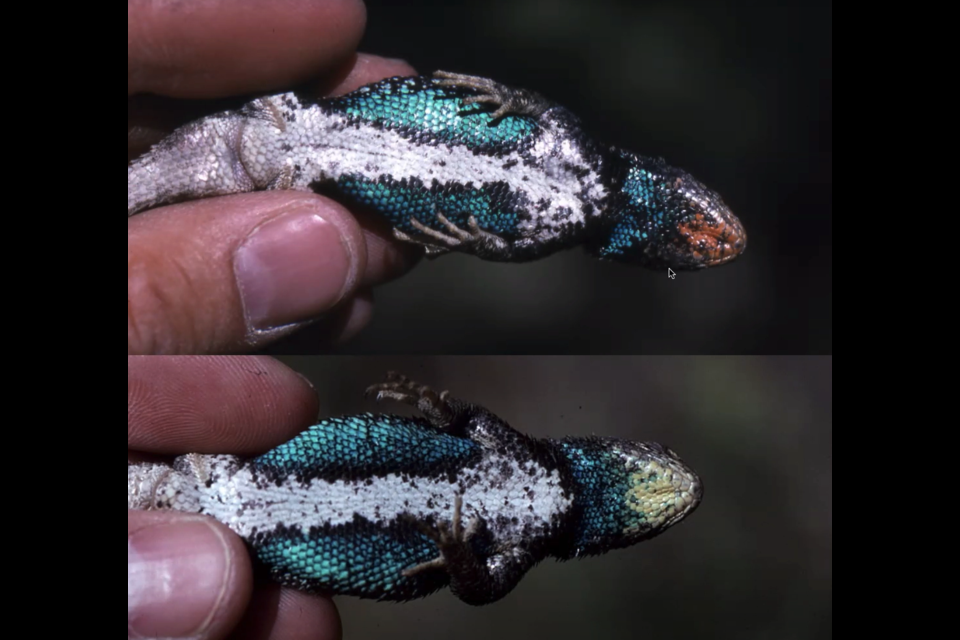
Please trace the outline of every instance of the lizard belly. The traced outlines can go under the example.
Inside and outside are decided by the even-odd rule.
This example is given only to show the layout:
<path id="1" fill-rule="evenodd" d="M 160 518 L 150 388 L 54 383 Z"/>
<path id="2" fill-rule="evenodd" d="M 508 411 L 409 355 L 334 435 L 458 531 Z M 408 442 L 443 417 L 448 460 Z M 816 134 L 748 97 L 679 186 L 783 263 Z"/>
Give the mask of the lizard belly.
<path id="1" fill-rule="evenodd" d="M 252 538 L 278 528 L 303 530 L 345 525 L 359 518 L 381 527 L 390 527 L 406 516 L 424 522 L 448 520 L 452 517 L 454 497 L 459 494 L 463 500 L 462 517 L 465 523 L 476 517 L 482 518 L 493 537 L 506 543 L 547 533 L 573 502 L 563 487 L 557 470 L 549 470 L 532 461 L 522 461 L 490 452 L 466 468 L 427 477 L 403 473 L 361 476 L 352 480 L 298 479 L 293 473 L 285 478 L 267 478 L 257 472 L 256 465 L 244 465 L 231 474 L 209 471 L 212 481 L 199 500 L 202 510 L 227 524 L 242 537 Z M 216 458 L 222 458 L 229 464 L 232 456 L 210 456 L 210 465 L 218 465 Z"/>
<path id="2" fill-rule="evenodd" d="M 403 571 L 438 557 L 438 548 L 415 524 L 448 521 L 453 517 L 455 495 L 463 495 L 462 518 L 464 527 L 481 517 L 485 531 L 474 544 L 481 555 L 548 537 L 572 504 L 572 498 L 561 485 L 559 471 L 487 451 L 464 469 L 426 477 L 402 473 L 360 477 L 354 480 L 265 476 L 254 463 L 239 464 L 234 456 L 205 456 L 209 484 L 200 489 L 200 510 L 220 520 L 253 545 L 258 556 L 281 583 L 310 591 L 329 591 L 385 599 L 404 599 L 422 596 L 444 586 L 449 579 L 441 569 L 404 577 Z"/>
<path id="3" fill-rule="evenodd" d="M 480 228 L 510 241 L 536 238 L 538 242 L 552 242 L 584 224 L 607 192 L 581 152 L 562 141 L 555 133 L 540 126 L 511 147 L 486 149 L 453 140 L 443 131 L 392 129 L 316 105 L 299 111 L 295 120 L 285 123 L 283 130 L 266 121 L 256 121 L 244 134 L 243 154 L 248 171 L 259 184 L 269 184 L 284 165 L 296 168 L 292 188 L 334 191 L 352 202 L 373 208 L 397 228 L 408 233 L 417 233 L 411 219 L 438 231 L 445 231 L 436 214 L 440 213 L 459 228 L 467 228 L 470 215 L 476 219 Z M 293 99 L 287 94 L 275 99 Z"/>

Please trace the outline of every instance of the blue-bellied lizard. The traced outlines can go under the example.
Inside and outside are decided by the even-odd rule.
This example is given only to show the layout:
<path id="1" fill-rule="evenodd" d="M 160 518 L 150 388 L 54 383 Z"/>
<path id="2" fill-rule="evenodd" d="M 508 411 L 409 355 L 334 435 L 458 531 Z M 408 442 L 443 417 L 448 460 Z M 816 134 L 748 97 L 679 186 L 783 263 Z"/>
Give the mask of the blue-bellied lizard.
<path id="1" fill-rule="evenodd" d="M 374 210 L 388 220 L 396 238 L 422 245 L 431 257 L 455 250 L 498 261 L 527 261 L 579 244 L 596 256 L 658 268 L 695 269 L 727 263 L 746 249 L 746 235 L 740 222 L 718 196 L 684 171 L 653 159 L 601 144 L 585 134 L 574 114 L 530 91 L 513 89 L 484 78 L 439 72 L 431 76 L 390 78 L 361 88 L 345 96 L 317 100 L 292 92 L 257 99 L 236 110 L 213 115 L 183 126 L 128 166 L 128 216 L 165 203 L 264 189 L 314 190 Z"/>
<path id="2" fill-rule="evenodd" d="M 572 437 L 545 441 L 522 434 L 482 407 L 457 400 L 391 373 L 386 382 L 370 387 L 367 392 L 416 406 L 425 418 L 367 414 L 325 420 L 258 458 L 192 454 L 177 458 L 171 466 L 160 463 L 128 464 L 128 508 L 171 509 L 209 514 L 241 535 L 279 583 L 304 590 L 390 600 L 406 600 L 427 595 L 446 585 L 467 604 L 486 604 L 505 596 L 531 567 L 548 556 L 567 559 L 602 553 L 656 536 L 691 513 L 701 501 L 703 483 L 671 450 L 658 444 L 597 437 Z"/>

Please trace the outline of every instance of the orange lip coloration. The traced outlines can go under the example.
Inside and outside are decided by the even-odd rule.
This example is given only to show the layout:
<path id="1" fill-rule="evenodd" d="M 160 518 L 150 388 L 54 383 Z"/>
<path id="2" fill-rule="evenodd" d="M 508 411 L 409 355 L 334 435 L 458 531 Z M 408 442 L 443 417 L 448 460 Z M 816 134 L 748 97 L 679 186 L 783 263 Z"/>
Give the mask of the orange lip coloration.
<path id="1" fill-rule="evenodd" d="M 707 219 L 701 214 L 697 214 L 693 219 L 680 225 L 678 230 L 692 248 L 691 254 L 699 259 L 705 267 L 714 266 L 731 261 L 745 250 L 747 243 L 747 236 L 739 220 L 731 214 L 726 220 Z"/>

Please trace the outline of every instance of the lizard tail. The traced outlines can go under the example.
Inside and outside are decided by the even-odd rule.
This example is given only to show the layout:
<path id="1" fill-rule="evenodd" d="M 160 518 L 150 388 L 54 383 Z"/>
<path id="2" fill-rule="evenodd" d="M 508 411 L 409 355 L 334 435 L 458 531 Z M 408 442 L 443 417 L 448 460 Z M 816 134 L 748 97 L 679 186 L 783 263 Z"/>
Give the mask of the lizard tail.
<path id="1" fill-rule="evenodd" d="M 188 124 L 157 144 L 147 153 L 128 165 L 128 216 L 159 205 L 212 196 L 251 191 L 256 187 L 240 160 L 240 128 L 233 119 L 210 117 Z"/>

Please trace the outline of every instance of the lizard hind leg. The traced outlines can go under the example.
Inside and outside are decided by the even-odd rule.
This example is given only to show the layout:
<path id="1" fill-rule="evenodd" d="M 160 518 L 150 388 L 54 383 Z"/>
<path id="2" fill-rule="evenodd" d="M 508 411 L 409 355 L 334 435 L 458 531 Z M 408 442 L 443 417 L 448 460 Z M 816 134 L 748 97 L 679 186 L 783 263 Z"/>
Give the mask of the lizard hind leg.
<path id="1" fill-rule="evenodd" d="M 471 526 L 466 533 L 462 528 L 462 495 L 456 494 L 454 501 L 454 507 L 452 519 L 448 522 L 444 521 L 437 522 L 436 526 L 432 527 L 419 520 L 413 519 L 412 523 L 424 535 L 433 541 L 440 548 L 440 555 L 430 561 L 424 562 L 404 570 L 402 575 L 409 577 L 426 570 L 437 568 L 444 568 L 448 565 L 443 552 L 445 547 L 466 543 L 477 527 Z M 475 524 L 476 519 L 470 523 Z"/>
<path id="2" fill-rule="evenodd" d="M 449 391 L 443 391 L 438 393 L 428 386 L 416 382 L 396 372 L 387 372 L 387 381 L 369 386 L 364 393 L 366 397 L 372 396 L 378 401 L 388 399 L 404 403 L 415 407 L 438 428 L 446 428 L 454 422 L 457 412 L 448 402 Z"/>
<path id="3" fill-rule="evenodd" d="M 513 588 L 524 574 L 534 563 L 531 555 L 518 548 L 507 548 L 498 552 L 491 566 L 485 553 L 478 553 L 470 543 L 471 538 L 485 525 L 480 515 L 475 515 L 465 529 L 462 522 L 462 496 L 457 494 L 454 501 L 452 518 L 448 521 L 437 521 L 433 527 L 417 520 L 412 521 L 422 534 L 434 542 L 438 549 L 438 557 L 402 570 L 403 577 L 411 577 L 426 571 L 441 569 L 448 574 L 451 589 L 455 595 L 468 604 L 481 605 L 500 599 Z"/>

